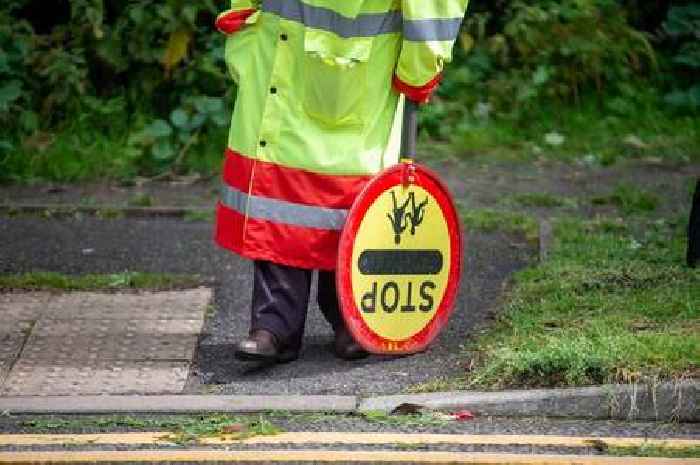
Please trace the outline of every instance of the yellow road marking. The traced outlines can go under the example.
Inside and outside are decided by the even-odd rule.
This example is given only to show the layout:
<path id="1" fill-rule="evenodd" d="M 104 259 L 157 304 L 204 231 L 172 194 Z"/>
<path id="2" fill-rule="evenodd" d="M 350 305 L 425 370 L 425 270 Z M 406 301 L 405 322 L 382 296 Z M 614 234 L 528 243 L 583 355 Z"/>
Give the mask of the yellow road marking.
<path id="1" fill-rule="evenodd" d="M 698 459 L 643 458 L 626 457 L 532 455 L 438 452 L 356 451 L 219 451 L 191 450 L 193 451 L 103 451 L 81 452 L 18 452 L 0 453 L 0 464 L 28 464 L 96 463 L 113 462 L 151 463 L 168 462 L 201 462 L 222 461 L 235 462 L 286 462 L 407 463 L 490 465 L 502 464 L 517 465 L 673 465 L 698 465 Z"/>
<path id="2" fill-rule="evenodd" d="M 557 446 L 564 447 L 586 447 L 603 443 L 611 447 L 631 447 L 650 446 L 670 448 L 681 448 L 700 447 L 700 440 L 639 438 L 553 436 L 541 435 L 488 435 L 440 434 L 311 432 L 289 432 L 271 436 L 258 436 L 241 440 L 232 435 L 200 438 L 200 443 L 208 444 L 404 444 L 505 445 Z M 10 434 L 0 435 L 0 445 L 11 445 L 86 444 L 159 444 L 172 443 L 170 432 L 141 432 L 135 433 L 101 434 Z"/>

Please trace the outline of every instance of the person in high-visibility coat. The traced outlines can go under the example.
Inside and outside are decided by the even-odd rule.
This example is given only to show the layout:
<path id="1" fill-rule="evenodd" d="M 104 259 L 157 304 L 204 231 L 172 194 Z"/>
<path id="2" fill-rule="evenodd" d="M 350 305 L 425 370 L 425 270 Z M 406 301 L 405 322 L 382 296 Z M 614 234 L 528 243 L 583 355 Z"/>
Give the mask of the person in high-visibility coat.
<path id="1" fill-rule="evenodd" d="M 217 207 L 216 243 L 255 262 L 250 336 L 237 345 L 236 356 L 243 360 L 288 361 L 297 358 L 301 344 L 309 296 L 312 269 L 319 270 L 319 306 L 335 331 L 335 352 L 340 358 L 353 359 L 367 355 L 352 339 L 340 316 L 333 271 L 336 261 L 339 238 L 347 213 L 358 193 L 373 175 L 398 162 L 402 115 L 401 95 L 420 103 L 426 102 L 440 81 L 444 63 L 450 61 L 468 0 L 232 0 L 230 9 L 217 16 L 216 27 L 227 35 L 225 53 L 227 66 L 239 88 L 223 168 L 223 187 Z"/>

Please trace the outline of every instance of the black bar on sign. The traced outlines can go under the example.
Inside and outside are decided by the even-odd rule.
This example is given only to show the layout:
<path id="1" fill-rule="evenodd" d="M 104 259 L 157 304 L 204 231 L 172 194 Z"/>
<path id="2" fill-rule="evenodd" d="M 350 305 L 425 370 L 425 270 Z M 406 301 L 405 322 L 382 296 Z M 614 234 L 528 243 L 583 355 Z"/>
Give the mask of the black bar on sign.
<path id="1" fill-rule="evenodd" d="M 442 253 L 438 250 L 403 250 L 381 249 L 379 250 L 366 250 L 361 253 L 358 262 L 358 266 L 361 273 L 365 275 L 433 275 L 437 274 L 442 270 L 443 264 L 443 260 Z"/>

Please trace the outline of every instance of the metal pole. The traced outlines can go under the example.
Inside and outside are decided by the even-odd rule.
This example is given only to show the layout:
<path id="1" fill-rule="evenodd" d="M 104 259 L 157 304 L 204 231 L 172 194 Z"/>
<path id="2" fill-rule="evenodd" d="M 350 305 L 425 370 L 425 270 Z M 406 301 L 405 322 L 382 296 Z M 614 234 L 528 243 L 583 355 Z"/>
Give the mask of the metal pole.
<path id="1" fill-rule="evenodd" d="M 402 139 L 401 144 L 401 158 L 415 159 L 416 153 L 418 123 L 417 119 L 418 115 L 418 104 L 406 98 L 405 102 L 403 118 Z"/>

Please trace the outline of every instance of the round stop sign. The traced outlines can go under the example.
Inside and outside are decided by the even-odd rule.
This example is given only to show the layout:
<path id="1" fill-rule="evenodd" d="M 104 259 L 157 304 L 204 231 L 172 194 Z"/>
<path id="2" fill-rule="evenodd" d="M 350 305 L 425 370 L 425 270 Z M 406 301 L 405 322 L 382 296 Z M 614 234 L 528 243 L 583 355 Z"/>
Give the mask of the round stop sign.
<path id="1" fill-rule="evenodd" d="M 388 354 L 405 354 L 418 352 L 426 348 L 446 324 L 453 309 L 461 275 L 462 247 L 458 216 L 448 191 L 433 172 L 421 166 L 407 162 L 387 169 L 368 183 L 353 205 L 341 235 L 337 271 L 337 288 L 346 325 L 358 343 L 371 353 Z"/>

